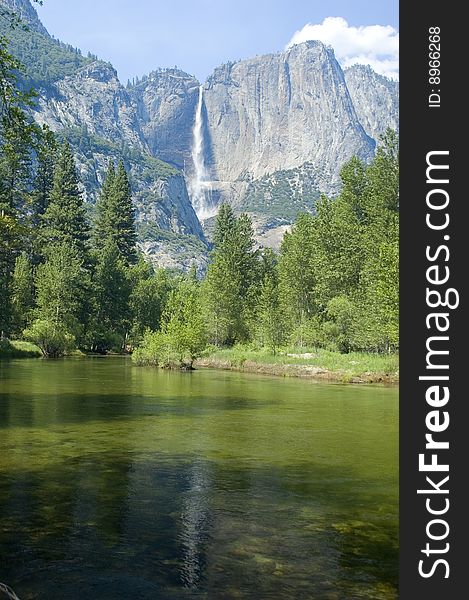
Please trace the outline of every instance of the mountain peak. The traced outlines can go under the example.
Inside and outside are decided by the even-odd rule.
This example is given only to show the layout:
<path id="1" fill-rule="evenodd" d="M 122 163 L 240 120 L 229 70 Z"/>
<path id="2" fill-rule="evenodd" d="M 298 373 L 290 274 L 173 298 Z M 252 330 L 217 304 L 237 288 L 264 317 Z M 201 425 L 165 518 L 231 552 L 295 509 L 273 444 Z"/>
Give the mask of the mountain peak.
<path id="1" fill-rule="evenodd" d="M 5 8 L 9 13 L 13 13 L 20 17 L 20 19 L 32 29 L 42 34 L 49 35 L 46 29 L 41 22 L 35 9 L 29 0 L 0 0 L 0 8 Z"/>

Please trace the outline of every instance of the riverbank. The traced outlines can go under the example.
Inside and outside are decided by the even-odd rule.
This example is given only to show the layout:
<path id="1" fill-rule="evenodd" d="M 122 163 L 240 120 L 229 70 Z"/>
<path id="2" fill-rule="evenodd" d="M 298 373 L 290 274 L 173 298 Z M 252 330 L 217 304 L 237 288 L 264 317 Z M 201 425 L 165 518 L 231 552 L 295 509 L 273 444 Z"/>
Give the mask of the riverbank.
<path id="1" fill-rule="evenodd" d="M 306 378 L 346 383 L 378 383 L 397 384 L 399 380 L 399 372 L 398 355 L 384 355 L 361 353 L 355 353 L 343 354 L 316 349 L 306 350 L 289 350 L 274 355 L 265 350 L 254 350 L 237 348 L 216 351 L 195 361 L 194 368 L 207 368 L 290 377 Z"/>
<path id="2" fill-rule="evenodd" d="M 35 345 L 27 341 L 11 340 L 2 340 L 0 343 L 0 359 L 25 358 L 38 358 L 42 356 L 41 350 Z"/>
<path id="3" fill-rule="evenodd" d="M 289 349 L 273 354 L 266 349 L 254 350 L 238 346 L 230 349 L 223 349 L 212 352 L 194 362 L 194 368 L 199 369 L 207 368 L 287 377 L 306 378 L 326 381 L 348 383 L 376 383 L 399 384 L 399 359 L 397 354 L 383 355 L 367 353 L 354 353 L 344 354 L 318 349 Z M 0 345 L 0 359 L 25 358 L 38 358 L 42 356 L 40 349 L 32 343 L 15 340 L 10 341 L 4 340 Z M 81 351 L 75 351 L 73 355 L 85 356 Z"/>

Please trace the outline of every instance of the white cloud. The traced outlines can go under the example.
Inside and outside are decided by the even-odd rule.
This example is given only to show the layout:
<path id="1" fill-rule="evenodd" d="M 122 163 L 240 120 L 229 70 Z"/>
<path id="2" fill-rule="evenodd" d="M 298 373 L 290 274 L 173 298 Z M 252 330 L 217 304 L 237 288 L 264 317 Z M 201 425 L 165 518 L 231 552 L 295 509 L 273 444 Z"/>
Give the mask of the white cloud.
<path id="1" fill-rule="evenodd" d="M 394 79 L 398 79 L 398 64 L 399 34 L 397 30 L 391 26 L 376 25 L 355 27 L 350 25 L 343 17 L 328 17 L 320 24 L 307 24 L 293 35 L 286 48 L 310 40 L 318 40 L 333 47 L 336 57 L 343 67 L 347 67 L 357 63 L 370 65 L 376 72 Z"/>

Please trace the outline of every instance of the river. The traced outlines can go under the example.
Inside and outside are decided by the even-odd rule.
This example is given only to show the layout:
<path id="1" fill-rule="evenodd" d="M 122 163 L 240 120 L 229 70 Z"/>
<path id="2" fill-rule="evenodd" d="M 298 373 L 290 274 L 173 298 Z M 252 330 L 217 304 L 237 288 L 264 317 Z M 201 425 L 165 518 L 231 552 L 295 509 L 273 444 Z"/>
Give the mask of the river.
<path id="1" fill-rule="evenodd" d="M 169 372 L 133 366 L 129 359 L 115 358 L 32 359 L 0 362 L 0 581 L 11 585 L 21 599 L 76 600 L 163 599 L 250 599 L 387 600 L 397 598 L 398 542 L 398 393 L 395 387 L 330 384 L 221 371 Z"/>

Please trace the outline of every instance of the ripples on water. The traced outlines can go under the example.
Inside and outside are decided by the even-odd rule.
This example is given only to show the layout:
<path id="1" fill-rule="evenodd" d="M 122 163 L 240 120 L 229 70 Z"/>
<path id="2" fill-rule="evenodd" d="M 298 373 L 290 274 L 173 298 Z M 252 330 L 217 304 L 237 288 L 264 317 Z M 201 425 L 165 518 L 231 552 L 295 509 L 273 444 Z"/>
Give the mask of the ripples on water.
<path id="1" fill-rule="evenodd" d="M 132 366 L 129 360 L 113 358 L 54 361 L 28 360 L 0 363 L 0 580 L 11 585 L 22 599 L 78 599 L 162 598 L 253 599 L 385 600 L 397 598 L 397 389 L 374 386 L 345 386 L 221 372 L 170 373 Z"/>

